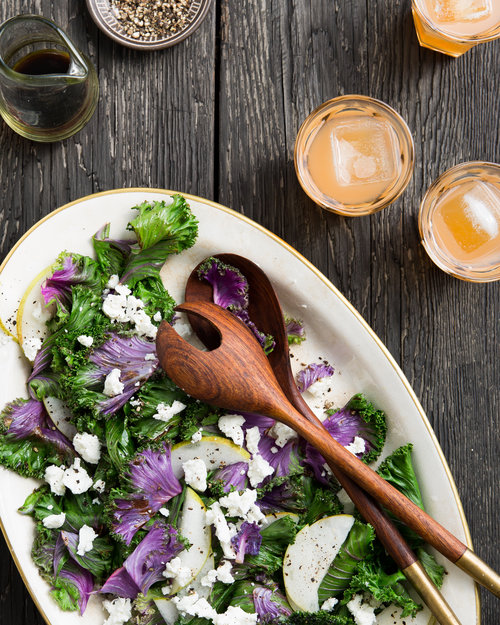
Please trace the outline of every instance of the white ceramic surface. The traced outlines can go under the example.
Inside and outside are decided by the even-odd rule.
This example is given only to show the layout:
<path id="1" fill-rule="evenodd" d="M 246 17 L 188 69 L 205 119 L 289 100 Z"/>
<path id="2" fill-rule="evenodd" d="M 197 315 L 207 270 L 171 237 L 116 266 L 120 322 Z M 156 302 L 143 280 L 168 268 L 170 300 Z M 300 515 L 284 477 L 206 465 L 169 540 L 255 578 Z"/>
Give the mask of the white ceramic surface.
<path id="1" fill-rule="evenodd" d="M 294 366 L 299 369 L 300 363 L 317 361 L 318 355 L 326 358 L 335 368 L 331 400 L 338 407 L 355 392 L 362 392 L 387 413 L 389 429 L 386 453 L 409 441 L 414 442 L 414 460 L 428 512 L 470 546 L 469 534 L 453 480 L 433 432 L 407 380 L 378 338 L 345 298 L 307 261 L 281 240 L 253 222 L 226 208 L 196 197 L 185 195 L 200 222 L 200 238 L 191 250 L 170 259 L 162 271 L 166 286 L 177 301 L 182 301 L 184 284 L 192 267 L 209 255 L 222 252 L 232 252 L 246 256 L 261 266 L 276 286 L 285 311 L 305 321 L 308 339 L 300 348 L 292 348 Z M 91 236 L 106 222 L 111 222 L 111 236 L 121 238 L 133 214 L 129 208 L 145 200 L 169 199 L 170 191 L 135 189 L 102 193 L 79 200 L 59 209 L 37 224 L 22 238 L 0 268 L 0 319 L 8 329 L 14 330 L 12 322 L 24 291 L 35 275 L 51 263 L 63 249 L 92 255 Z M 0 467 L 0 520 L 11 550 L 26 583 L 40 610 L 50 625 L 100 625 L 104 620 L 98 600 L 92 599 L 83 618 L 74 613 L 62 613 L 50 597 L 48 585 L 40 578 L 30 556 L 33 528 L 32 520 L 17 513 L 17 509 L 37 484 Z M 479 623 L 479 610 L 476 590 L 471 580 L 451 564 L 446 563 L 448 573 L 442 591 L 463 624 L 472 625 Z M 19 396 L 26 396 L 25 384 L 29 366 L 15 341 L 0 342 L 0 357 L 3 371 L 0 381 L 0 407 Z"/>

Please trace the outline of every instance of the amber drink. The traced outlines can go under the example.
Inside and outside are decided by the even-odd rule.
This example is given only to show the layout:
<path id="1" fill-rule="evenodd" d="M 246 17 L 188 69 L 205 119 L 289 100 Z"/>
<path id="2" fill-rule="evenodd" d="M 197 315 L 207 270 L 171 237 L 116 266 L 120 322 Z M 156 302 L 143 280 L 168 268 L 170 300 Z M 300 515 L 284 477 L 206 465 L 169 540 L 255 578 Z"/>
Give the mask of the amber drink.
<path id="1" fill-rule="evenodd" d="M 437 179 L 427 192 L 422 202 L 419 215 L 419 227 L 423 245 L 431 258 L 441 269 L 461 279 L 480 282 L 500 280 L 500 165 L 481 162 L 471 162 L 459 165 L 449 170 Z"/>
<path id="2" fill-rule="evenodd" d="M 484 42 L 500 37 L 500 0 L 413 0 L 412 5 L 415 26 L 419 41 L 422 46 L 456 57 L 461 55 L 475 45 Z"/>
<path id="3" fill-rule="evenodd" d="M 407 125 L 395 111 L 380 101 L 363 96 L 343 96 L 326 102 L 310 114 L 299 130 L 295 148 L 295 165 L 298 178 L 304 190 L 313 200 L 324 208 L 346 216 L 360 216 L 379 211 L 396 199 L 407 185 L 413 171 L 413 142 Z"/>

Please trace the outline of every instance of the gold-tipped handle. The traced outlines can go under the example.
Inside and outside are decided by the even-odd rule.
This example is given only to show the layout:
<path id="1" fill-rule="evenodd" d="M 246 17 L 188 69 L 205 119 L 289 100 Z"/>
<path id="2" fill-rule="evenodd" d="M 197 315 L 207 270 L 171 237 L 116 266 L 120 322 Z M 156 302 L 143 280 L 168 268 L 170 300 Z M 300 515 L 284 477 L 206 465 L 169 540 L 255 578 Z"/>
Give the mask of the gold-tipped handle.
<path id="1" fill-rule="evenodd" d="M 467 548 L 463 554 L 455 563 L 456 565 L 470 576 L 481 585 L 498 597 L 500 597 L 500 575 L 491 568 L 473 552 Z"/>
<path id="2" fill-rule="evenodd" d="M 417 561 L 404 569 L 403 572 L 407 578 L 418 592 L 422 599 L 436 619 L 440 625 L 462 625 L 438 589 L 434 584 L 419 561 Z"/>

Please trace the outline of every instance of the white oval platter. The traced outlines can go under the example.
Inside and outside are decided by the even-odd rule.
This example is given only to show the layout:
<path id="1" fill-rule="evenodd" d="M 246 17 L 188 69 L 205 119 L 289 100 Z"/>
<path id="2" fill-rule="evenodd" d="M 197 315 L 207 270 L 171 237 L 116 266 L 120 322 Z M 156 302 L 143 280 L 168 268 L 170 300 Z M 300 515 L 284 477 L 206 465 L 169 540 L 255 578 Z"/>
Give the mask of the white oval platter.
<path id="1" fill-rule="evenodd" d="M 239 253 L 258 263 L 276 286 L 285 312 L 304 320 L 308 338 L 302 346 L 292 349 L 294 368 L 300 368 L 300 363 L 317 361 L 319 355 L 335 367 L 331 400 L 338 407 L 355 392 L 363 392 L 388 415 L 389 432 L 386 453 L 407 442 L 414 442 L 414 461 L 428 512 L 471 547 L 469 532 L 453 479 L 432 429 L 410 385 L 388 351 L 359 314 L 325 277 L 296 251 L 270 232 L 234 211 L 204 199 L 184 194 L 200 222 L 200 237 L 193 248 L 167 261 L 162 273 L 165 284 L 176 301 L 181 302 L 186 279 L 193 267 L 208 255 L 225 252 Z M 106 222 L 111 222 L 111 237 L 124 238 L 126 224 L 133 216 L 130 208 L 146 200 L 167 200 L 174 192 L 154 189 L 122 189 L 89 196 L 61 207 L 36 224 L 16 245 L 0 267 L 0 319 L 9 331 L 16 332 L 13 323 L 22 295 L 34 277 L 64 250 L 92 255 L 91 236 Z M 30 557 L 33 528 L 32 519 L 21 515 L 16 511 L 37 484 L 0 467 L 0 522 L 13 556 L 24 580 L 40 611 L 49 625 L 100 625 L 105 617 L 97 599 L 92 598 L 84 616 L 61 612 L 49 595 L 49 587 L 40 577 Z M 26 381 L 30 368 L 16 342 L 0 341 L 2 372 L 0 380 L 0 411 L 7 402 L 26 395 Z M 442 591 L 462 623 L 472 625 L 479 623 L 479 601 L 474 583 L 458 569 L 440 558 L 449 570 Z"/>

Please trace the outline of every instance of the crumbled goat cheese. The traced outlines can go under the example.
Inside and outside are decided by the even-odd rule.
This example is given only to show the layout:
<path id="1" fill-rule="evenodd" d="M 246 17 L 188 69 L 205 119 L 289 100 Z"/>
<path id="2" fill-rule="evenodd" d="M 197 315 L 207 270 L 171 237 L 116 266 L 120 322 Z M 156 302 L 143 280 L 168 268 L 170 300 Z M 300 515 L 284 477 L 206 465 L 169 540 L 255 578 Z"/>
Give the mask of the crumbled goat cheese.
<path id="1" fill-rule="evenodd" d="M 276 422 L 269 431 L 270 436 L 274 438 L 277 446 L 282 448 L 291 440 L 297 437 L 297 433 L 291 428 L 286 425 L 279 422 Z"/>
<path id="2" fill-rule="evenodd" d="M 255 426 L 246 431 L 246 442 L 247 450 L 252 454 L 259 454 L 259 444 L 261 437 L 259 427 Z"/>
<path id="3" fill-rule="evenodd" d="M 226 560 L 216 569 L 217 579 L 221 582 L 227 584 L 232 584 L 235 580 L 231 573 L 232 566 L 230 561 Z"/>
<path id="4" fill-rule="evenodd" d="M 225 560 L 217 569 L 213 569 L 208 572 L 200 581 L 202 586 L 211 588 L 217 580 L 226 584 L 231 584 L 235 581 L 233 576 L 231 572 L 232 566 L 230 560 Z"/>
<path id="5" fill-rule="evenodd" d="M 80 494 L 90 489 L 94 482 L 85 469 L 81 467 L 81 458 L 75 458 L 74 462 L 69 468 L 65 470 L 62 482 L 73 494 Z"/>
<path id="6" fill-rule="evenodd" d="M 44 526 L 49 529 L 57 529 L 61 527 L 65 523 L 66 515 L 63 511 L 61 514 L 57 515 L 54 514 L 46 516 L 42 521 Z"/>
<path id="7" fill-rule="evenodd" d="M 85 461 L 91 464 L 98 464 L 101 454 L 101 445 L 97 436 L 86 432 L 78 433 L 73 437 L 73 445 L 75 449 L 82 457 Z"/>
<path id="8" fill-rule="evenodd" d="M 36 356 L 42 345 L 42 339 L 35 337 L 28 337 L 23 341 L 22 346 L 23 351 L 27 359 L 32 362 L 34 361 Z"/>
<path id="9" fill-rule="evenodd" d="M 331 611 L 338 602 L 338 599 L 334 597 L 331 597 L 324 602 L 321 607 L 321 610 L 327 611 Z"/>
<path id="10" fill-rule="evenodd" d="M 235 414 L 231 414 L 220 417 L 218 421 L 218 428 L 237 445 L 242 446 L 244 441 L 244 433 L 242 427 L 241 427 L 245 421 L 243 416 Z"/>
<path id="11" fill-rule="evenodd" d="M 248 613 L 239 607 L 229 606 L 225 613 L 217 615 L 213 620 L 214 625 L 253 625 L 257 623 L 258 613 Z"/>
<path id="12" fill-rule="evenodd" d="M 64 465 L 62 466 L 51 465 L 46 468 L 44 476 L 45 481 L 50 484 L 51 492 L 57 495 L 64 495 L 66 491 L 63 481 L 65 473 L 65 469 Z"/>
<path id="13" fill-rule="evenodd" d="M 88 552 L 92 550 L 94 540 L 98 535 L 93 528 L 87 525 L 83 525 L 79 531 L 79 541 L 77 551 L 77 555 L 84 556 Z"/>
<path id="14" fill-rule="evenodd" d="M 205 576 L 201 578 L 200 582 L 203 587 L 207 587 L 210 588 L 214 585 L 217 580 L 217 570 L 215 569 L 211 569 Z"/>
<path id="15" fill-rule="evenodd" d="M 155 339 L 158 329 L 152 322 L 150 318 L 143 310 L 139 310 L 134 314 L 130 320 L 135 326 L 136 331 L 140 336 L 144 336 L 148 338 Z"/>
<path id="16" fill-rule="evenodd" d="M 160 322 L 162 319 L 162 315 L 160 311 L 158 311 L 154 314 L 153 319 L 156 322 Z"/>
<path id="17" fill-rule="evenodd" d="M 171 406 L 169 406 L 163 403 L 159 403 L 156 409 L 157 411 L 153 416 L 153 418 L 166 422 L 170 421 L 172 417 L 181 412 L 186 408 L 186 405 L 181 402 L 175 399 Z"/>
<path id="18" fill-rule="evenodd" d="M 197 458 L 186 461 L 182 465 L 184 472 L 184 479 L 187 485 L 198 491 L 203 492 L 207 489 L 207 469 L 204 460 Z"/>
<path id="19" fill-rule="evenodd" d="M 174 325 L 174 328 L 181 338 L 188 338 L 193 335 L 192 329 L 190 324 L 184 322 L 176 321 Z"/>
<path id="20" fill-rule="evenodd" d="M 115 290 L 119 295 L 128 296 L 131 294 L 131 290 L 126 285 L 117 283 L 115 287 L 114 286 Z"/>
<path id="21" fill-rule="evenodd" d="M 103 301 L 102 308 L 104 314 L 113 321 L 125 323 L 128 322 L 133 324 L 138 334 L 153 339 L 157 336 L 157 328 L 152 322 L 150 318 L 143 310 L 145 305 L 143 301 L 131 295 L 130 289 L 123 285 L 117 285 L 115 289 L 116 294 L 107 294 Z"/>
<path id="22" fill-rule="evenodd" d="M 106 484 L 104 480 L 100 479 L 98 479 L 93 485 L 94 490 L 95 490 L 100 493 L 102 493 L 106 490 L 105 489 Z"/>
<path id="23" fill-rule="evenodd" d="M 91 347 L 94 341 L 93 337 L 85 335 L 81 335 L 77 337 L 77 341 L 82 345 L 86 347 Z"/>
<path id="24" fill-rule="evenodd" d="M 248 463 L 248 470 L 247 475 L 251 486 L 255 488 L 261 484 L 264 479 L 274 473 L 274 469 L 262 456 L 257 454 L 252 457 Z"/>
<path id="25" fill-rule="evenodd" d="M 214 525 L 216 535 L 221 545 L 225 557 L 231 559 L 236 559 L 236 553 L 231 543 L 231 539 L 238 533 L 235 525 L 229 525 L 224 515 L 218 502 L 214 502 L 206 512 L 206 521 L 207 525 Z"/>
<path id="26" fill-rule="evenodd" d="M 140 406 L 141 406 L 142 403 L 140 399 L 130 399 L 129 402 L 131 406 L 136 408 Z"/>
<path id="27" fill-rule="evenodd" d="M 113 274 L 109 279 L 106 285 L 107 289 L 115 289 L 119 283 L 119 276 L 115 274 Z"/>
<path id="28" fill-rule="evenodd" d="M 255 625 L 257 622 L 257 613 L 251 614 L 246 612 L 239 607 L 229 606 L 224 614 L 218 614 L 213 607 L 211 607 L 207 600 L 199 597 L 198 593 L 194 592 L 182 597 L 177 596 L 172 599 L 174 603 L 181 614 L 186 615 L 195 616 L 211 620 L 214 625 Z"/>
<path id="29" fill-rule="evenodd" d="M 217 616 L 217 614 L 214 608 L 210 606 L 206 599 L 199 597 L 198 593 L 194 592 L 182 597 L 177 596 L 173 598 L 173 601 L 180 613 L 184 615 L 188 614 L 192 616 L 196 616 L 214 621 Z"/>
<path id="30" fill-rule="evenodd" d="M 50 311 L 45 308 L 42 308 L 41 302 L 37 302 L 34 306 L 32 312 L 32 316 L 35 320 L 39 321 L 44 322 L 48 321 L 52 316 Z"/>
<path id="31" fill-rule="evenodd" d="M 123 625 L 129 621 L 132 616 L 131 599 L 127 598 L 117 598 L 112 601 L 104 600 L 103 602 L 103 606 L 110 616 L 104 621 L 103 625 Z"/>
<path id="32" fill-rule="evenodd" d="M 166 563 L 166 567 L 163 572 L 163 576 L 168 579 L 173 578 L 181 588 L 182 587 L 186 586 L 193 577 L 192 572 L 190 567 L 182 566 L 182 562 L 180 557 L 176 557 Z"/>
<path id="33" fill-rule="evenodd" d="M 123 393 L 124 387 L 124 383 L 120 382 L 120 377 L 121 373 L 120 369 L 114 368 L 105 378 L 103 393 L 109 397 L 114 397 L 119 395 Z"/>
<path id="34" fill-rule="evenodd" d="M 361 595 L 357 594 L 353 598 L 347 605 L 348 610 L 350 611 L 355 621 L 356 625 L 375 625 L 377 621 L 376 616 L 374 613 L 375 608 L 366 603 L 362 603 L 363 599 Z"/>
<path id="35" fill-rule="evenodd" d="M 146 354 L 144 358 L 145 361 L 153 361 L 157 358 L 155 353 L 151 352 L 151 353 Z"/>
<path id="36" fill-rule="evenodd" d="M 270 450 L 272 452 L 270 453 L 277 454 L 279 452 L 279 448 L 275 446 L 272 446 Z"/>
<path id="37" fill-rule="evenodd" d="M 170 512 L 169 511 L 167 508 L 163 507 L 159 509 L 159 513 L 163 515 L 165 517 L 169 517 Z"/>
<path id="38" fill-rule="evenodd" d="M 192 444 L 200 442 L 202 438 L 202 430 L 201 428 L 198 430 L 192 435 L 191 440 Z"/>
<path id="39" fill-rule="evenodd" d="M 330 390 L 332 382 L 330 377 L 326 377 L 324 378 L 320 378 L 310 386 L 307 390 L 310 394 L 314 396 L 315 398 L 320 399 Z"/>
<path id="40" fill-rule="evenodd" d="M 235 490 L 225 496 L 220 498 L 218 504 L 224 507 L 228 510 L 228 516 L 234 516 L 242 518 L 249 522 L 258 522 L 264 518 L 264 516 L 259 507 L 255 504 L 257 497 L 257 490 L 246 489 L 241 493 Z"/>
<path id="41" fill-rule="evenodd" d="M 365 440 L 357 435 L 353 441 L 348 445 L 344 447 L 354 455 L 364 453 L 366 447 Z"/>

